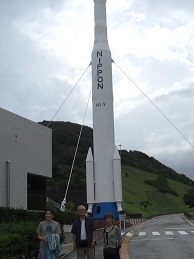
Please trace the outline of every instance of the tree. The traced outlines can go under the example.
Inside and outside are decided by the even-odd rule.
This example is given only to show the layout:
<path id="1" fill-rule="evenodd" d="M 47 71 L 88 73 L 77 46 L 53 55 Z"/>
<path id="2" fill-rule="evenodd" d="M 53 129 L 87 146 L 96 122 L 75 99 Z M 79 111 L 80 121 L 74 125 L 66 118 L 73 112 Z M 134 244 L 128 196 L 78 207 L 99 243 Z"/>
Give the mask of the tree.
<path id="1" fill-rule="evenodd" d="M 153 205 L 149 202 L 151 201 L 145 200 L 140 202 L 140 206 L 144 207 L 145 211 L 146 211 L 148 206 L 152 206 Z"/>
<path id="2" fill-rule="evenodd" d="M 184 196 L 182 197 L 185 204 L 190 206 L 189 207 L 189 208 L 193 208 L 194 206 L 194 189 L 190 189 L 189 188 L 188 193 L 184 194 Z"/>
<path id="3" fill-rule="evenodd" d="M 73 202 L 69 201 L 66 203 L 66 207 L 69 211 L 73 211 L 74 207 L 75 209 L 75 204 Z"/>

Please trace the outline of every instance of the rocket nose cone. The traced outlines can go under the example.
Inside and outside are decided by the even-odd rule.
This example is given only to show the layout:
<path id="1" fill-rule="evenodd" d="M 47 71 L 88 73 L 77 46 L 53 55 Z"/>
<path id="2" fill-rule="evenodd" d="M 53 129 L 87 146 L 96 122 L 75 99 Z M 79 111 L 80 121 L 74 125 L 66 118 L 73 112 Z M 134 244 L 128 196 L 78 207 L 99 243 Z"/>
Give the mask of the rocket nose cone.
<path id="1" fill-rule="evenodd" d="M 120 158 L 121 160 L 120 155 L 116 146 L 115 146 L 114 150 L 113 159 L 116 160 L 120 160 Z"/>
<path id="2" fill-rule="evenodd" d="M 93 157 L 91 148 L 89 148 L 86 160 L 86 162 L 91 162 L 92 161 L 93 163 Z"/>

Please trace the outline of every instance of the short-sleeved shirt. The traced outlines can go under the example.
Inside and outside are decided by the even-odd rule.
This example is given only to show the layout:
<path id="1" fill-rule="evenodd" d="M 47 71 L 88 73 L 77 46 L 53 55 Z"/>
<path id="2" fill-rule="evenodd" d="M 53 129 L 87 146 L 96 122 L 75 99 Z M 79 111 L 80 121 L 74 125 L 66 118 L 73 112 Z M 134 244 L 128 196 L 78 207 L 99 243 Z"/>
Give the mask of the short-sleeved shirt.
<path id="1" fill-rule="evenodd" d="M 44 237 L 46 237 L 46 235 L 51 234 L 61 234 L 61 229 L 59 223 L 53 220 L 49 221 L 44 221 L 40 222 L 39 227 L 38 225 L 37 233 Z M 45 242 L 41 240 L 40 245 L 40 247 L 46 247 L 46 243 Z"/>

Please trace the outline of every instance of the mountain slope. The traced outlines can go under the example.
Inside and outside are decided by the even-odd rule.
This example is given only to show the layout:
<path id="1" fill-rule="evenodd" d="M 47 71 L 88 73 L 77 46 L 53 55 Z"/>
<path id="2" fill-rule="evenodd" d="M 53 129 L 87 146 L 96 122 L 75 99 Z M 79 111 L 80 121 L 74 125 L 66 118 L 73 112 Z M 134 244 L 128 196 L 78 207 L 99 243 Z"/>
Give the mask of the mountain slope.
<path id="1" fill-rule="evenodd" d="M 154 158 L 147 155 L 139 151 L 133 151 L 121 150 L 122 178 L 124 203 L 123 204 L 124 209 L 130 213 L 142 213 L 146 216 L 164 213 L 171 213 L 185 211 L 189 207 L 184 205 L 182 197 L 188 190 L 194 187 L 194 182 L 183 174 L 178 174 L 177 172 L 161 163 Z M 66 189 L 76 149 L 81 128 L 81 125 L 68 122 L 63 122 L 53 122 L 49 125 L 52 130 L 53 142 L 52 140 L 53 160 L 53 178 L 47 180 L 47 190 L 62 190 Z M 72 173 L 69 189 L 74 190 L 86 188 L 85 162 L 88 150 L 93 145 L 92 128 L 84 126 L 82 132 Z M 164 193 L 158 190 L 158 188 L 147 184 L 148 181 L 157 182 L 158 176 L 162 176 L 164 179 L 168 188 L 178 194 L 178 197 L 168 192 Z M 144 200 L 149 200 L 153 206 L 149 206 L 146 211 L 140 206 L 140 202 Z M 47 127 L 48 121 L 44 121 L 39 123 Z"/>
<path id="2" fill-rule="evenodd" d="M 160 192 L 156 187 L 148 185 L 144 182 L 147 180 L 153 180 L 158 179 L 156 175 L 149 172 L 142 171 L 138 169 L 126 166 L 122 168 L 122 178 L 123 198 L 124 202 L 123 203 L 123 209 L 127 211 L 128 213 L 133 214 L 141 213 L 145 217 L 156 215 L 164 214 L 177 213 L 184 212 L 188 210 L 188 206 L 185 205 L 182 198 L 184 194 L 188 192 L 191 187 L 187 185 L 177 181 L 168 178 L 167 181 L 170 188 L 177 192 L 178 196 L 167 193 Z M 147 200 L 153 205 L 147 208 L 147 210 L 140 206 L 141 201 L 144 201 Z"/>

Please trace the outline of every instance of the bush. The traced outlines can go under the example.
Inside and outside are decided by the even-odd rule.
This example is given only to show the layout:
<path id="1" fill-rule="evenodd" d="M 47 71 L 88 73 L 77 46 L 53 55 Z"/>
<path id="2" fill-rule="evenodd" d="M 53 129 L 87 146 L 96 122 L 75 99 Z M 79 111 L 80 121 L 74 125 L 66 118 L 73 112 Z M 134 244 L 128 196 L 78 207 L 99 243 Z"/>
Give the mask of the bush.
<path id="1" fill-rule="evenodd" d="M 36 232 L 38 224 L 35 222 L 21 222 L 15 223 L 17 222 L 13 223 L 3 223 L 1 224 L 0 233 L 0 254 L 2 259 L 8 259 L 6 258 L 15 259 L 21 259 L 23 255 L 25 257 L 23 258 L 28 258 L 37 257 L 39 248 L 39 241 L 37 238 L 37 234 Z"/>
<path id="2" fill-rule="evenodd" d="M 44 212 L 30 211 L 22 209 L 17 209 L 4 207 L 0 207 L 0 223 L 3 222 L 12 222 L 14 221 L 19 222 L 21 221 L 25 222 L 30 221 L 35 221 L 39 222 L 43 220 L 44 220 Z M 77 216 L 78 215 L 74 212 L 62 212 L 57 209 L 56 208 L 54 212 L 55 214 L 54 219 L 60 223 L 61 225 L 66 224 L 72 224 L 72 223 Z"/>
<path id="3" fill-rule="evenodd" d="M 168 186 L 168 182 L 167 178 L 163 177 L 165 176 L 160 176 L 160 174 L 156 180 L 145 180 L 144 182 L 149 185 L 156 187 L 160 192 L 165 193 L 169 193 L 173 195 L 178 196 L 178 194 Z"/>
<path id="4" fill-rule="evenodd" d="M 142 218 L 142 214 L 140 213 L 132 213 L 134 214 L 126 212 L 126 215 L 130 218 Z"/>
<path id="5" fill-rule="evenodd" d="M 18 221 L 16 222 L 22 221 L 26 222 L 27 221 L 39 221 L 43 219 L 44 217 L 44 216 L 43 212 L 29 211 L 22 209 L 17 209 L 4 207 L 0 207 L 0 222 L 9 222 Z"/>
<path id="6" fill-rule="evenodd" d="M 37 258 L 39 251 L 39 241 L 37 237 L 37 229 L 40 222 L 44 220 L 44 212 L 29 211 L 22 209 L 17 209 L 0 207 L 0 259 L 16 259 L 27 258 L 25 259 Z M 55 211 L 55 218 L 53 218 L 61 224 L 59 225 L 67 224 L 71 224 L 78 214 L 71 212 L 67 212 Z M 63 242 L 65 237 L 61 234 L 61 242 Z"/>

